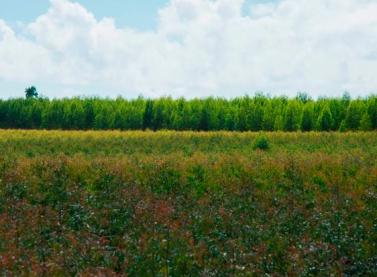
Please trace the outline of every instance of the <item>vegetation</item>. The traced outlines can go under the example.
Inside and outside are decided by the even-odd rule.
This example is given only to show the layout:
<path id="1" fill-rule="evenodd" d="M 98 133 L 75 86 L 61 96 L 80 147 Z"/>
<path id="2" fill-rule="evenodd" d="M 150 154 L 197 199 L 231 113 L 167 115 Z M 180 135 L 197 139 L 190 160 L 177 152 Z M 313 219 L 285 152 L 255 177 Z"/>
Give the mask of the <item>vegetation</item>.
<path id="1" fill-rule="evenodd" d="M 252 97 L 246 96 L 229 100 L 221 98 L 210 98 L 186 100 L 182 98 L 175 100 L 169 97 L 165 97 L 157 99 L 145 99 L 141 97 L 131 100 L 120 98 L 114 100 L 97 98 L 70 98 L 49 100 L 43 97 L 36 97 L 36 89 L 32 87 L 26 91 L 27 99 L 20 99 L 0 100 L 0 129 L 51 129 L 74 130 L 170 130 L 215 131 L 219 130 L 236 131 L 338 131 L 357 130 L 368 131 L 377 129 L 377 96 L 373 95 L 363 99 L 351 99 L 349 94 L 345 93 L 342 98 L 329 98 L 323 97 L 314 102 L 306 93 L 299 93 L 296 98 L 290 99 L 286 97 L 269 97 L 259 93 Z"/>
<path id="2" fill-rule="evenodd" d="M 269 148 L 269 146 L 268 141 L 266 137 L 261 135 L 262 136 L 258 136 L 255 140 L 253 144 L 253 148 L 254 150 L 258 149 L 263 150 L 268 150 Z"/>
<path id="3" fill-rule="evenodd" d="M 19 131 L 9 130 L 0 132 L 0 271 L 3 276 L 260 276 L 377 276 L 377 138 L 373 132 L 272 133 L 228 132 L 114 132 Z M 331 105 L 317 111 L 317 102 L 306 107 L 307 113 L 318 112 L 324 122 L 331 122 L 327 115 Z M 269 151 L 253 150 L 255 143 L 264 139 L 268 141 Z M 73 100 L 51 101 L 30 99 L 39 103 L 59 105 Z M 280 122 L 295 127 L 298 121 L 285 117 Z M 282 114 L 296 116 L 296 104 L 292 104 L 288 111 Z M 331 115 L 335 122 L 344 117 L 340 111 Z M 158 124 L 154 116 L 143 122 Z M 145 100 L 139 99 L 132 102 L 144 106 Z M 200 122 L 205 126 L 211 126 L 212 120 Z M 272 126 L 266 118 L 262 126 Z M 366 120 L 363 112 L 359 118 Z M 150 116 L 140 113 L 140 118 Z"/>
<path id="4" fill-rule="evenodd" d="M 25 95 L 26 99 L 34 98 L 38 98 L 38 94 L 37 90 L 33 85 L 32 87 L 26 88 L 25 91 Z"/>

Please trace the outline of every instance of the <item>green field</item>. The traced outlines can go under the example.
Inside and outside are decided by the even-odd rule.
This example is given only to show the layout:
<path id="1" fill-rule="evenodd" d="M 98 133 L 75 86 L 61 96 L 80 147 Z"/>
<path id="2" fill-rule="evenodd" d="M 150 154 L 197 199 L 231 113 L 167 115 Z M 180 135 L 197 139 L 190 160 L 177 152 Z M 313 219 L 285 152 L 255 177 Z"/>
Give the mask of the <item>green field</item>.
<path id="1" fill-rule="evenodd" d="M 336 276 L 377 276 L 377 137 L 375 132 L 335 133 L 293 133 L 185 132 L 163 131 L 158 132 L 32 131 L 0 131 L 0 276 Z M 268 150 L 258 149 L 263 141 Z"/>

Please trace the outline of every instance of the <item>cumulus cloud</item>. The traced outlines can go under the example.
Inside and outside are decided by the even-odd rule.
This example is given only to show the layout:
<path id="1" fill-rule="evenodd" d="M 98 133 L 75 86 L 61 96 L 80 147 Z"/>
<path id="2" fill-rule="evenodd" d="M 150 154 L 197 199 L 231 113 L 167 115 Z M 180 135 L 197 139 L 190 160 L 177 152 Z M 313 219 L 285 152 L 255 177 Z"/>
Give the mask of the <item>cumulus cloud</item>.
<path id="1" fill-rule="evenodd" d="M 51 8 L 27 26 L 30 39 L 16 33 L 0 19 L 0 79 L 18 81 L 48 82 L 69 87 L 68 91 L 76 91 L 79 87 L 85 95 L 85 87 L 100 86 L 109 88 L 102 95 L 115 96 L 120 94 L 124 96 L 143 94 L 149 96 L 173 95 L 189 97 L 215 95 L 230 97 L 260 90 L 276 95 L 295 95 L 298 90 L 306 91 L 313 95 L 340 95 L 345 89 L 355 94 L 366 95 L 377 90 L 377 79 L 374 75 L 377 70 L 377 3 L 372 0 L 282 0 L 277 3 L 251 5 L 249 14 L 245 16 L 242 11 L 245 4 L 243 0 L 173 0 L 158 12 L 158 26 L 156 31 L 137 31 L 130 28 L 118 28 L 112 18 L 96 19 L 85 7 L 67 0 L 50 0 Z"/>
<path id="2" fill-rule="evenodd" d="M 10 37 L 14 36 L 14 33 L 12 29 L 6 25 L 4 21 L 0 19 L 0 39 L 2 40 L 6 38 L 6 37 Z"/>
<path id="3" fill-rule="evenodd" d="M 25 39 L 16 36 L 12 29 L 5 24 L 5 22 L 0 20 L 0 79 L 17 81 L 21 79 L 25 81 L 37 81 L 44 78 L 48 78 L 51 76 L 50 71 L 54 66 L 54 65 L 50 59 L 50 52 L 42 46 Z"/>

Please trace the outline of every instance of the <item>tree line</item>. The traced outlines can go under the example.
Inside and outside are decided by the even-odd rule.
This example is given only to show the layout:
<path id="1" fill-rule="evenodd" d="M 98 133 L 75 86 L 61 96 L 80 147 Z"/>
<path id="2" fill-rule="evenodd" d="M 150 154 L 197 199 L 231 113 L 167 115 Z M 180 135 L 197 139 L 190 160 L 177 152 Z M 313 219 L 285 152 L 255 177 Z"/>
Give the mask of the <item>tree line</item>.
<path id="1" fill-rule="evenodd" d="M 53 99 L 33 97 L 0 100 L 0 129 L 51 129 L 74 130 L 147 130 L 180 130 L 209 131 L 221 130 L 238 131 L 339 131 L 357 130 L 368 131 L 377 129 L 377 96 L 373 95 L 363 98 L 352 99 L 348 93 L 344 93 L 342 97 L 321 97 L 315 100 L 305 93 L 298 93 L 296 97 L 290 98 L 285 96 L 271 97 L 261 93 L 257 93 L 252 97 L 247 95 L 233 99 L 217 98 L 212 97 L 187 100 L 183 98 L 175 99 L 168 97 L 164 97 L 156 99 L 147 99 L 141 96 L 135 99 L 129 100 L 122 98 L 113 99 L 93 97 L 85 98 L 81 97 L 57 99 Z"/>

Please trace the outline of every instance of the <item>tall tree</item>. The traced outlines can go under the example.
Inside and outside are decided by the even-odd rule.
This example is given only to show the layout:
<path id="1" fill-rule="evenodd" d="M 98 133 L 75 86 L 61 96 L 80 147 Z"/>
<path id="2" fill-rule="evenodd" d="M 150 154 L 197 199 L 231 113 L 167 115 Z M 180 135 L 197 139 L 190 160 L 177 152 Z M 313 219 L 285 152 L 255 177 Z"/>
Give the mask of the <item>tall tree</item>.
<path id="1" fill-rule="evenodd" d="M 372 130 L 372 122 L 370 117 L 368 113 L 369 112 L 365 112 L 361 119 L 360 124 L 360 129 L 363 131 L 368 131 Z"/>
<path id="2" fill-rule="evenodd" d="M 30 87 L 25 89 L 25 95 L 26 99 L 33 98 L 38 98 L 38 93 L 36 87 L 32 86 Z"/>
<path id="3" fill-rule="evenodd" d="M 304 104 L 305 104 L 310 101 L 312 101 L 312 99 L 308 93 L 304 92 L 298 92 L 296 97 L 296 101 L 297 100 L 303 103 Z"/>
<path id="4" fill-rule="evenodd" d="M 370 98 L 368 102 L 368 112 L 371 122 L 371 128 L 373 129 L 377 129 L 377 96 L 374 96 Z"/>
<path id="5" fill-rule="evenodd" d="M 316 130 L 321 131 L 330 131 L 332 128 L 333 124 L 334 124 L 332 115 L 330 110 L 327 104 L 322 108 L 322 109 L 320 114 L 316 123 Z"/>
<path id="6" fill-rule="evenodd" d="M 290 100 L 284 111 L 283 117 L 284 123 L 284 130 L 290 132 L 299 130 L 300 126 L 301 114 L 301 108 L 300 103 L 296 100 Z"/>
<path id="7" fill-rule="evenodd" d="M 272 103 L 272 101 L 268 101 L 266 105 L 265 105 L 262 122 L 262 129 L 265 131 L 272 131 L 274 126 L 274 122 L 275 120 L 273 108 Z"/>
<path id="8" fill-rule="evenodd" d="M 304 105 L 303 112 L 301 120 L 301 131 L 307 132 L 310 131 L 314 130 L 315 121 L 314 120 L 314 104 L 311 102 L 309 102 Z"/>
<path id="9" fill-rule="evenodd" d="M 142 127 L 143 125 L 143 130 L 150 129 L 152 129 L 153 110 L 153 100 L 149 99 L 146 102 L 145 109 L 143 117 L 143 122 Z"/>
<path id="10" fill-rule="evenodd" d="M 360 122 L 362 117 L 364 113 L 363 108 L 363 104 L 361 100 L 354 100 L 353 102 L 352 100 L 348 106 L 346 115 L 345 120 L 345 126 L 347 130 L 358 130 L 360 126 Z"/>

